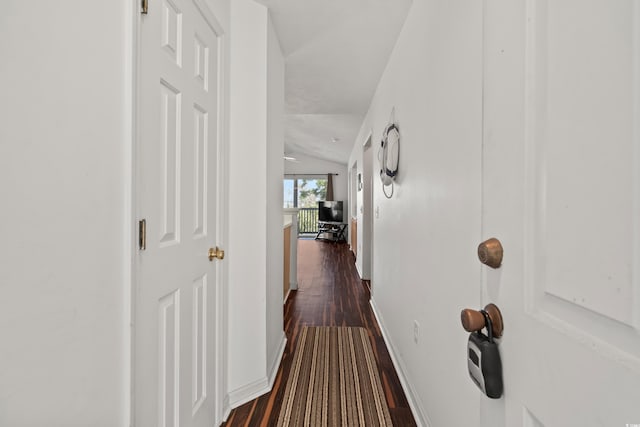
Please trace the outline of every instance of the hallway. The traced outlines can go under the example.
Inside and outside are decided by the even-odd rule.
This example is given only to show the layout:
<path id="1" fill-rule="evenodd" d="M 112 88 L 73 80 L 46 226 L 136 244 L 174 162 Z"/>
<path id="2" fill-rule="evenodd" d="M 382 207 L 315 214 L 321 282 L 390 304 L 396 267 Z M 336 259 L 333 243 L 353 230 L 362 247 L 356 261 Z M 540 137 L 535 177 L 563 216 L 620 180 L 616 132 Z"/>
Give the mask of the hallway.
<path id="1" fill-rule="evenodd" d="M 272 391 L 233 410 L 224 426 L 270 426 L 276 424 L 297 337 L 303 326 L 360 326 L 366 328 L 370 335 L 393 424 L 399 426 L 409 426 L 416 425 L 394 368 L 369 302 L 369 292 L 364 282 L 361 281 L 355 268 L 353 256 L 347 245 L 311 240 L 298 240 L 298 274 L 299 290 L 291 293 L 285 305 L 284 322 L 288 342 Z"/>

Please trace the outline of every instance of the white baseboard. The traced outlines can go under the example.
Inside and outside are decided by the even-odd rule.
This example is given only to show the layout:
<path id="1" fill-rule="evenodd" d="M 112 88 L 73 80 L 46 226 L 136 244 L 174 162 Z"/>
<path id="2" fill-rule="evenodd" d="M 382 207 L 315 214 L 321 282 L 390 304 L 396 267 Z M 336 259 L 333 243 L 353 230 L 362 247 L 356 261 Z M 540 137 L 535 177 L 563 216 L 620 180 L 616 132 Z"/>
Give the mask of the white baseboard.
<path id="1" fill-rule="evenodd" d="M 229 400 L 229 396 L 230 395 L 226 394 L 223 400 L 222 409 L 222 422 L 226 421 L 227 420 L 232 408 L 231 407 Z"/>
<path id="2" fill-rule="evenodd" d="M 229 392 L 227 398 L 224 400 L 229 403 L 225 407 L 229 408 L 228 412 L 225 409 L 225 421 L 228 416 L 231 409 L 236 408 L 262 395 L 271 391 L 278 371 L 287 342 L 285 334 L 283 332 L 281 341 L 277 355 L 272 362 L 267 376 L 247 384 L 233 391 Z"/>
<path id="3" fill-rule="evenodd" d="M 370 300 L 370 304 L 378 323 L 384 340 L 403 389 L 413 415 L 418 427 L 429 427 L 432 425 L 424 409 L 417 398 L 415 391 L 406 373 L 406 369 L 402 360 L 398 355 L 399 354 L 389 337 L 384 321 L 377 308 L 373 296 Z"/>
<path id="4" fill-rule="evenodd" d="M 287 341 L 286 336 L 283 331 L 280 344 L 277 354 L 277 355 L 272 361 L 270 369 L 268 370 L 269 386 L 269 390 L 271 390 L 275 381 L 278 371 L 282 361 L 283 356 Z"/>
<path id="5" fill-rule="evenodd" d="M 269 379 L 265 376 L 257 380 L 247 384 L 235 390 L 231 391 L 228 395 L 229 405 L 232 409 L 240 406 L 270 391 Z"/>

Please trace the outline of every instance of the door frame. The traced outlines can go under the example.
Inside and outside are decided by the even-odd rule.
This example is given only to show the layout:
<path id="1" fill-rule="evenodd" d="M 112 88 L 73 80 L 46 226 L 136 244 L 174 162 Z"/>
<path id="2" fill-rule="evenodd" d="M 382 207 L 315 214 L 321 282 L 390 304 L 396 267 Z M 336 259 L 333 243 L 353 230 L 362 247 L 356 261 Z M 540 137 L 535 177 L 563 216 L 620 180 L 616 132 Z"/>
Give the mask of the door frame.
<path id="1" fill-rule="evenodd" d="M 128 355 L 126 379 L 129 383 L 128 393 L 124 398 L 126 402 L 124 417 L 132 427 L 136 427 L 135 412 L 136 387 L 135 378 L 135 346 L 136 291 L 139 285 L 139 264 L 137 260 L 139 207 L 138 174 L 137 164 L 139 147 L 141 142 L 139 117 L 141 76 L 140 71 L 141 15 L 139 2 L 134 1 L 130 3 L 130 27 L 126 29 L 125 36 L 130 62 L 124 66 L 127 71 L 127 93 L 131 108 L 123 112 L 129 121 L 131 143 L 130 150 L 125 153 L 125 183 L 126 208 L 129 212 L 124 225 L 125 241 L 130 240 L 125 252 L 127 258 L 125 275 L 128 279 L 125 284 L 127 290 L 125 296 L 126 303 L 124 325 L 129 325 L 123 338 L 125 342 L 124 350 Z M 228 246 L 228 188 L 227 171 L 229 167 L 228 153 L 229 149 L 229 45 L 227 33 L 204 0 L 191 0 L 217 36 L 219 45 L 218 68 L 218 102 L 216 198 L 217 211 L 215 229 L 216 243 L 224 248 Z M 228 272 L 227 263 L 221 262 L 216 267 L 216 298 L 215 317 L 216 333 L 215 348 L 218 354 L 208 354 L 207 357 L 211 359 L 217 380 L 213 386 L 216 399 L 213 425 L 220 425 L 230 412 L 229 399 L 227 393 L 227 360 L 225 350 L 228 342 L 227 329 L 227 294 Z"/>
<path id="2" fill-rule="evenodd" d="M 373 275 L 372 269 L 373 263 L 373 194 L 374 174 L 373 170 L 374 166 L 373 139 L 373 131 L 370 130 L 366 139 L 362 146 L 362 172 L 363 176 L 362 199 L 362 224 L 360 228 L 362 237 L 362 280 L 371 280 Z"/>
<path id="3" fill-rule="evenodd" d="M 349 242 L 353 254 L 357 257 L 357 230 L 354 236 L 354 232 L 351 228 L 352 223 L 355 219 L 357 225 L 358 215 L 358 205 L 357 201 L 359 189 L 358 188 L 359 183 L 358 178 L 358 168 L 359 162 L 355 160 L 348 169 L 349 194 L 348 195 L 348 211 L 349 233 Z M 353 237 L 355 237 L 355 247 L 352 246 L 353 241 Z"/>

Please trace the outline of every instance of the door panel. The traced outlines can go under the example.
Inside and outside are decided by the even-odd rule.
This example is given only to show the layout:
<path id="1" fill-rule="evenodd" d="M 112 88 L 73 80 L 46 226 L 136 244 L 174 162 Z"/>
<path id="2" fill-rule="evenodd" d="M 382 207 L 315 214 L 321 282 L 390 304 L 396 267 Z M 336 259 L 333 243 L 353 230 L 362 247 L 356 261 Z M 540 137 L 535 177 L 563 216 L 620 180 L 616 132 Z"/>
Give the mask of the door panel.
<path id="1" fill-rule="evenodd" d="M 503 401 L 483 401 L 484 426 L 622 425 L 640 422 L 637 404 L 640 399 L 640 297 L 638 239 L 640 235 L 639 141 L 640 7 L 636 1 L 519 0 L 485 2 L 484 51 L 483 236 L 500 238 L 505 251 L 503 266 L 497 270 L 483 269 L 483 299 L 502 308 L 506 330 L 500 344 L 503 362 L 505 390 Z"/>
<path id="2" fill-rule="evenodd" d="M 529 242 L 532 258 L 542 261 L 534 270 L 540 277 L 531 276 L 536 295 L 544 300 L 559 299 L 571 306 L 571 310 L 582 308 L 620 322 L 632 327 L 633 311 L 633 283 L 630 279 L 635 258 L 632 235 L 634 231 L 633 201 L 636 197 L 633 170 L 639 166 L 634 159 L 633 92 L 633 64 L 639 54 L 632 45 L 634 22 L 631 2 L 613 7 L 606 2 L 568 2 L 531 2 L 529 13 L 533 20 L 526 35 L 530 41 L 527 53 L 528 95 L 526 110 L 530 112 L 526 122 L 527 154 L 532 164 L 527 179 L 532 185 L 532 217 L 533 239 Z M 575 8 L 582 11 L 583 18 L 575 20 Z M 599 286 L 582 286 L 586 283 L 597 283 Z"/>
<path id="3" fill-rule="evenodd" d="M 219 56 L 220 32 L 215 20 L 202 3 L 196 0 L 164 0 L 150 3 L 148 14 L 140 19 L 140 130 L 137 171 L 138 217 L 147 219 L 147 249 L 138 253 L 138 278 L 135 308 L 135 421 L 137 426 L 208 426 L 214 424 L 218 401 L 216 372 L 218 356 L 216 329 L 218 295 L 216 279 L 217 260 L 209 262 L 207 249 L 217 244 L 216 228 L 218 213 L 216 184 L 221 179 L 217 169 L 219 106 Z"/>
<path id="4" fill-rule="evenodd" d="M 179 243 L 180 197 L 180 186 L 181 166 L 180 162 L 181 148 L 181 130 L 182 94 L 165 81 L 160 81 L 161 107 L 160 125 L 162 146 L 161 151 L 163 159 L 162 164 L 162 209 L 161 214 L 162 234 L 160 241 L 164 246 Z"/>
<path id="5" fill-rule="evenodd" d="M 157 355 L 159 362 L 159 408 L 160 418 L 159 425 L 166 426 L 179 426 L 180 366 L 180 294 L 178 290 L 160 299 L 159 304 L 159 354 Z"/>

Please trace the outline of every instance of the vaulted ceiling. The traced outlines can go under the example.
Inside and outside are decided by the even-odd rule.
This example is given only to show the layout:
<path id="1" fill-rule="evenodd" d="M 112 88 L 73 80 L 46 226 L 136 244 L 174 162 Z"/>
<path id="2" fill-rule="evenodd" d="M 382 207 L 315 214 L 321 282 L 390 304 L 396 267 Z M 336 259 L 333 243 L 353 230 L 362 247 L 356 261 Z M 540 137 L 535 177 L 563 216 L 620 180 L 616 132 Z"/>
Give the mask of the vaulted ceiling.
<path id="1" fill-rule="evenodd" d="M 412 0 L 258 0 L 268 7 L 285 56 L 285 92 L 286 106 L 285 129 L 285 155 L 294 157 L 300 154 L 346 164 L 370 102 L 409 9 Z"/>

